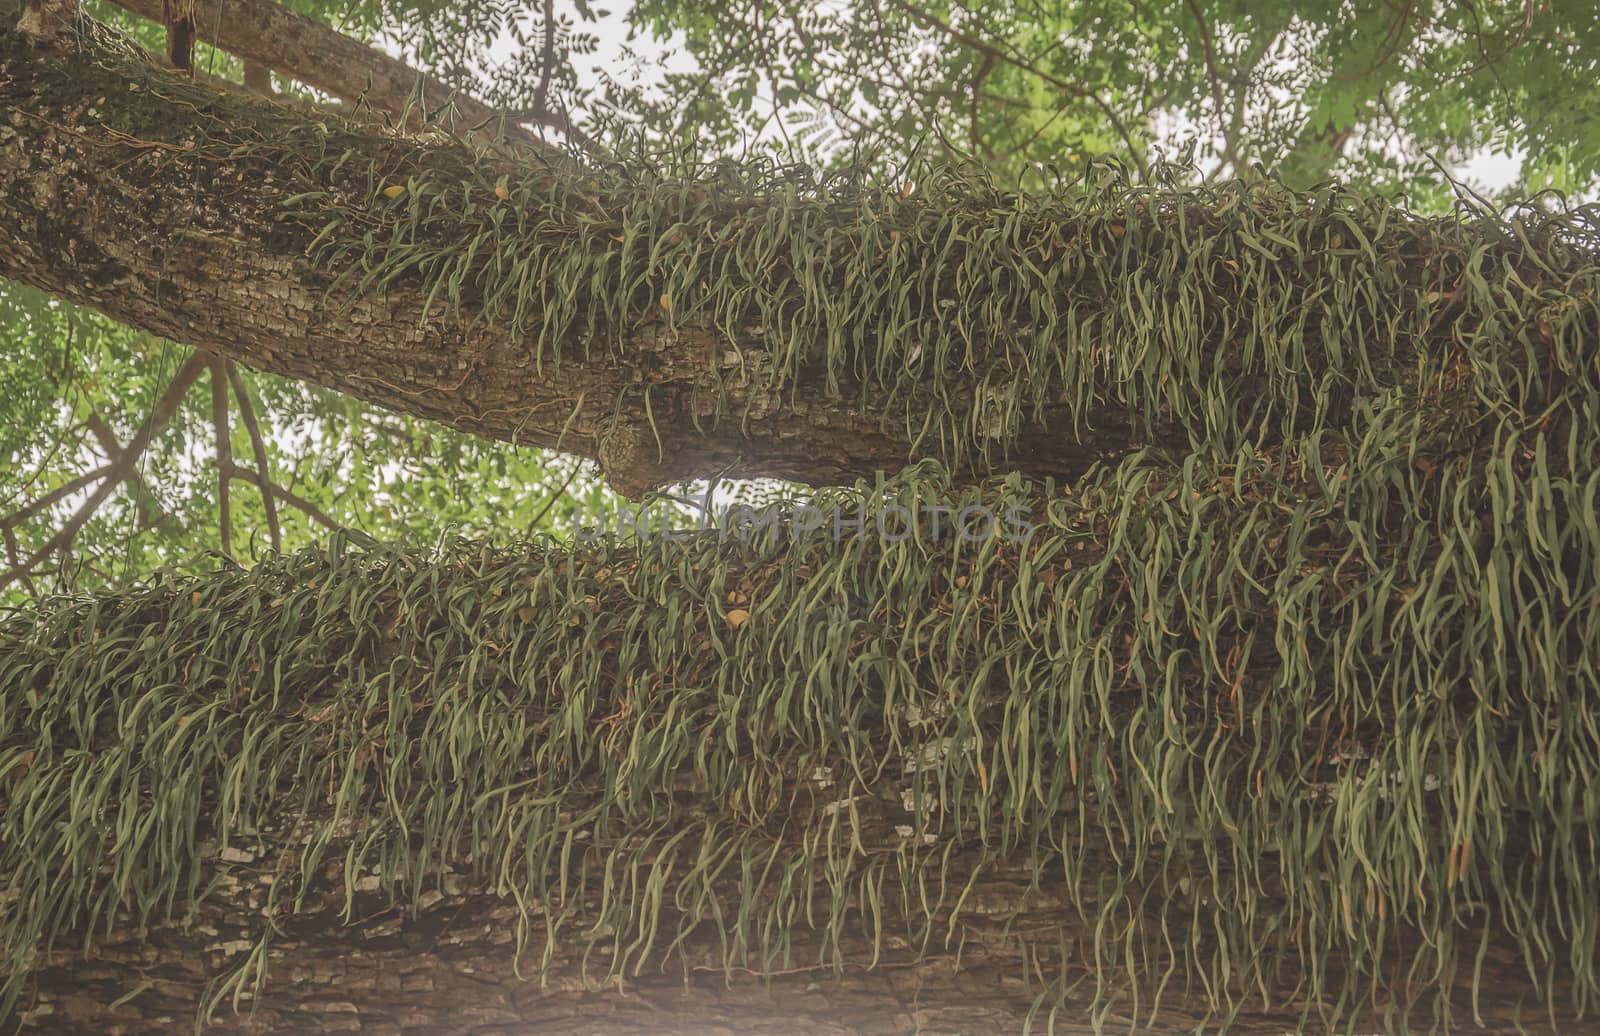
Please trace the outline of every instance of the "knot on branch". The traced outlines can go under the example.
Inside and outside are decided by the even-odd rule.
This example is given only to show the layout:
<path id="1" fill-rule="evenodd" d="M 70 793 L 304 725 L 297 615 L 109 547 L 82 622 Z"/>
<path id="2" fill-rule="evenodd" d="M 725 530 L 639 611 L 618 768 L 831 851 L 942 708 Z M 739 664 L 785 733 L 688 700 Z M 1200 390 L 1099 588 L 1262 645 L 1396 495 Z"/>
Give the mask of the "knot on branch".
<path id="1" fill-rule="evenodd" d="M 596 458 L 601 471 L 611 489 L 629 500 L 640 501 L 648 491 L 672 480 L 665 466 L 661 445 L 650 426 L 620 416 L 612 419 L 599 435 Z"/>

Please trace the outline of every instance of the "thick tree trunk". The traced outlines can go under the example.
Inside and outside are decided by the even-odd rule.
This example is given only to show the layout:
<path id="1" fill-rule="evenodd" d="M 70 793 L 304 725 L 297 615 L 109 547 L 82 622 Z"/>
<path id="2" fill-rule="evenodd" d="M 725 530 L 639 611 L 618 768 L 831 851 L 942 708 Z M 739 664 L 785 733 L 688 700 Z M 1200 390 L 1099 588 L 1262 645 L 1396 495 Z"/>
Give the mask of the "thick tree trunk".
<path id="1" fill-rule="evenodd" d="M 205 1033 L 409 1033 L 436 1036 L 563 1034 L 829 1034 L 861 1036 L 1043 1032 L 1175 1033 L 1205 1031 L 1219 1019 L 1203 988 L 1186 989 L 1181 967 L 1154 1005 L 1149 993 L 1170 961 L 1148 960 L 1134 979 L 1146 992 L 1094 1010 L 1096 915 L 1084 916 L 1055 890 L 1032 888 L 1024 876 L 990 872 L 966 893 L 961 921 L 922 953 L 913 938 L 847 939 L 837 948 L 848 964 L 818 964 L 824 948 L 800 926 L 790 930 L 791 954 L 765 967 L 723 967 L 723 944 L 714 931 L 686 940 L 667 961 L 655 956 L 622 980 L 606 980 L 607 946 L 586 953 L 580 934 L 553 950 L 548 971 L 538 974 L 545 945 L 536 936 L 516 958 L 517 907 L 478 888 L 428 898 L 418 914 L 376 895 L 357 896 L 349 919 L 342 918 L 343 892 L 325 888 L 323 905 L 288 918 L 266 953 L 267 982 L 235 1003 L 223 996 L 204 1023 Z M 88 951 L 61 946 L 51 953 L 25 1010 L 23 1032 L 145 1034 L 181 1032 L 195 1023 L 217 980 L 250 970 L 269 865 L 225 867 L 232 875 L 186 927 L 120 928 Z M 1464 966 L 1449 979 L 1454 995 L 1416 1008 L 1407 1021 L 1425 1031 L 1448 1020 L 1451 1031 L 1510 1033 L 1518 1017 L 1535 1032 L 1579 1023 L 1563 1009 L 1550 1016 L 1530 1001 L 1529 972 L 1503 945 L 1495 945 L 1475 968 Z M 1243 1003 L 1229 1031 L 1245 1036 L 1280 1036 L 1306 1024 L 1290 991 L 1297 976 L 1285 973 L 1277 1004 Z M 1393 1004 L 1377 1003 L 1364 1015 L 1364 1031 L 1396 1031 Z M 880 889 L 886 901 L 920 894 L 890 881 Z M 972 875 L 958 858 L 950 875 L 958 885 Z M 1099 974 L 1115 976 L 1122 962 L 1101 961 Z M 1328 981 L 1338 982 L 1338 962 L 1324 960 Z M 1078 994 L 1060 999 L 1063 972 Z M 1192 933 L 1177 928 L 1170 933 L 1177 947 Z M 670 914 L 659 921 L 664 936 L 674 931 Z M 1309 1032 L 1324 1026 L 1313 1007 Z M 1553 994 L 1559 1000 L 1567 985 L 1559 977 Z M 1077 956 L 1062 964 L 1062 946 Z M 1397 954 L 1397 973 L 1410 963 Z"/>

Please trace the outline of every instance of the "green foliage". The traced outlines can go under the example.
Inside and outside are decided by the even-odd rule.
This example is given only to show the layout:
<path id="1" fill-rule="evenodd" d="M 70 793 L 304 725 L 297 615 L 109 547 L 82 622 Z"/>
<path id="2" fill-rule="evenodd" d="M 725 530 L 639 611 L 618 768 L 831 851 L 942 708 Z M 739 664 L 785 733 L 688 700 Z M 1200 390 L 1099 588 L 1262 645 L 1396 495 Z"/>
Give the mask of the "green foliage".
<path id="1" fill-rule="evenodd" d="M 1019 867 L 1075 921 L 1046 935 L 1020 933 L 1045 984 L 1039 1008 L 1158 1020 L 1165 974 L 1211 990 L 1216 1017 L 1270 1007 L 1316 1030 L 1353 1023 L 1376 1002 L 1395 1029 L 1413 1006 L 1433 1017 L 1457 976 L 1502 1020 L 1503 991 L 1465 979 L 1490 945 L 1499 966 L 1539 976 L 1523 1017 L 1594 1006 L 1600 900 L 1589 877 L 1600 855 L 1593 704 L 1600 672 L 1600 553 L 1600 456 L 1591 424 L 1556 435 L 1510 433 L 1495 448 L 1418 462 L 1402 438 L 1310 436 L 1273 453 L 1136 454 L 1064 490 L 1012 480 L 959 490 L 934 468 L 821 498 L 824 513 L 865 508 L 867 536 L 767 522 L 745 540 L 708 532 L 636 543 L 500 549 L 463 542 L 434 553 L 335 546 L 67 601 L 12 618 L 0 647 L 0 926 L 15 994 L 34 951 L 128 913 L 139 924 L 172 917 L 265 867 L 269 918 L 319 903 L 370 913 L 357 882 L 381 875 L 377 900 L 411 905 L 451 867 L 518 905 L 520 939 L 594 948 L 592 967 L 629 975 L 697 932 L 719 934 L 727 967 L 862 963 L 891 931 L 931 954 L 960 926 L 967 869 Z M 936 535 L 925 520 L 906 538 L 900 511 L 935 504 L 1029 509 L 1027 541 Z M 217 1001 L 251 985 L 271 939 L 265 925 L 255 954 L 213 991 Z M 793 941 L 816 930 L 818 960 L 795 959 Z M 245 871 L 219 858 L 230 845 L 256 858 Z M 922 900 L 883 896 L 889 875 Z"/>
<path id="2" fill-rule="evenodd" d="M 993 1 L 817 4 L 793 0 L 724 5 L 641 0 L 629 18 L 660 37 L 680 38 L 696 66 L 667 77 L 667 98 L 645 109 L 686 136 L 734 148 L 755 134 L 790 157 L 814 161 L 901 156 L 913 145 L 929 153 L 966 156 L 1008 173 L 1109 151 L 1137 169 L 1153 155 L 1194 153 L 1209 178 L 1240 175 L 1259 165 L 1302 187 L 1336 175 L 1345 184 L 1402 189 L 1436 199 L 1434 157 L 1450 165 L 1481 149 L 1523 153 L 1523 182 L 1507 192 L 1513 198 L 1552 181 L 1591 191 L 1600 181 L 1600 23 L 1589 0 L 1550 3 L 1320 2 L 1080 0 L 1023 4 Z"/>
<path id="3" fill-rule="evenodd" d="M 334 142 L 291 206 L 338 292 L 367 293 L 403 281 L 467 319 L 505 326 L 540 365 L 603 358 L 627 364 L 641 327 L 707 328 L 741 352 L 738 372 L 754 398 L 784 399 L 803 379 L 822 384 L 948 464 L 1017 454 L 1023 428 L 1055 418 L 1062 444 L 1091 441 L 1097 428 L 1178 451 L 1239 448 L 1334 428 L 1360 439 L 1379 414 L 1407 413 L 1414 439 L 1482 436 L 1507 421 L 1543 422 L 1539 406 L 1569 377 L 1592 378 L 1583 359 L 1600 328 L 1600 239 L 1592 212 L 1524 210 L 1507 219 L 1463 207 L 1453 217 L 1429 218 L 1330 186 L 1298 194 L 1264 177 L 1188 190 L 1128 185 L 1112 166 L 1043 191 L 1015 192 L 970 169 L 928 168 L 913 191 L 875 191 L 840 178 L 819 181 L 803 168 L 722 165 L 717 171 L 654 172 L 637 162 L 601 173 L 544 168 L 518 174 L 498 160 L 420 165 L 406 149 L 357 167 L 358 141 Z M 357 193 L 365 207 L 329 204 Z"/>
<path id="4" fill-rule="evenodd" d="M 479 440 L 423 421 L 379 412 L 336 394 L 275 377 L 245 373 L 274 482 L 309 507 L 278 502 L 278 517 L 287 550 L 323 539 L 331 526 L 431 543 L 450 533 L 485 537 L 573 530 L 576 517 L 594 510 L 603 491 L 571 461 Z M 133 436 L 190 350 L 127 329 L 19 286 L 0 294 L 0 319 L 16 331 L 0 341 L 0 412 L 0 531 L 9 535 L 7 560 L 31 556 L 82 503 L 89 488 L 73 489 L 83 476 L 104 468 Z M 223 545 L 217 505 L 218 479 L 207 394 L 195 390 L 122 483 L 77 536 L 71 564 L 49 563 L 10 591 L 11 600 L 76 587 L 106 587 L 165 565 L 210 568 Z M 268 524 L 260 493 L 250 478 L 235 478 L 230 497 L 233 539 L 227 548 L 239 557 L 252 558 L 268 547 Z M 230 427 L 231 452 L 236 461 L 254 470 L 253 443 L 237 418 Z"/>

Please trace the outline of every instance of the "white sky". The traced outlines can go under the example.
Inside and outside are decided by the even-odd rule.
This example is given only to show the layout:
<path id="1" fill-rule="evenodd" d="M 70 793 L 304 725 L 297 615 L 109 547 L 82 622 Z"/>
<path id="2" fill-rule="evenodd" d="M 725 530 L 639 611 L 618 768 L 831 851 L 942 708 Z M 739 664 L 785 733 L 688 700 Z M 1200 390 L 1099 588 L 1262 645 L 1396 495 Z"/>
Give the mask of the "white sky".
<path id="1" fill-rule="evenodd" d="M 609 71 L 613 77 L 646 86 L 660 81 L 666 71 L 685 72 L 694 70 L 695 62 L 681 44 L 681 36 L 662 42 L 645 36 L 628 40 L 629 27 L 623 15 L 627 8 L 626 0 L 619 0 L 602 9 L 608 12 L 606 17 L 583 25 L 581 29 L 599 39 L 595 54 L 579 57 L 575 63 L 578 74 L 592 82 L 598 81 L 600 70 Z M 1524 158 L 1523 154 L 1485 149 L 1450 167 L 1450 174 L 1475 189 L 1488 193 L 1505 188 L 1517 180 Z M 517 59 L 513 42 L 507 34 L 492 48 L 488 60 L 497 65 Z"/>

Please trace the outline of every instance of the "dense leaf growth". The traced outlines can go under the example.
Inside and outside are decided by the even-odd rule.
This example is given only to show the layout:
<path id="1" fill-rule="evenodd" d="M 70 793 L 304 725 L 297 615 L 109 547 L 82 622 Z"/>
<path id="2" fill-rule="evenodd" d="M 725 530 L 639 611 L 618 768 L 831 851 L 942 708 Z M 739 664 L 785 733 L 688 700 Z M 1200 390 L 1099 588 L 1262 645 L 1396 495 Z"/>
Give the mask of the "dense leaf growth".
<path id="1" fill-rule="evenodd" d="M 518 904 L 522 937 L 591 945 L 596 977 L 644 969 L 693 932 L 720 932 L 727 967 L 788 967 L 788 940 L 820 930 L 823 963 L 865 963 L 845 935 L 906 933 L 927 953 L 961 941 L 964 885 L 993 867 L 1021 868 L 1074 922 L 1018 933 L 1038 962 L 1041 1006 L 1158 1018 L 1164 985 L 1179 1004 L 1201 987 L 1218 1019 L 1261 1012 L 1322 1025 L 1467 1009 L 1564 1017 L 1594 1001 L 1599 927 L 1595 704 L 1600 648 L 1600 467 L 1589 427 L 1423 464 L 1391 436 L 1344 444 L 1319 435 L 1272 454 L 1132 457 L 1064 489 L 1013 481 L 960 492 L 932 469 L 822 499 L 823 524 L 780 521 L 571 549 L 453 546 L 433 555 L 336 547 L 71 602 L 11 621 L 0 657 L 3 921 L 14 995 L 36 950 L 126 919 L 154 924 L 266 868 L 265 916 L 366 890 L 408 904 L 455 873 Z M 257 949 L 227 974 L 218 996 L 270 976 L 265 925 L 247 925 Z M 881 900 L 886 874 L 921 898 Z M 939 533 L 928 521 L 934 503 L 954 508 Z M 976 506 L 1007 517 L 986 532 Z M 866 535 L 835 523 L 862 514 Z"/>

